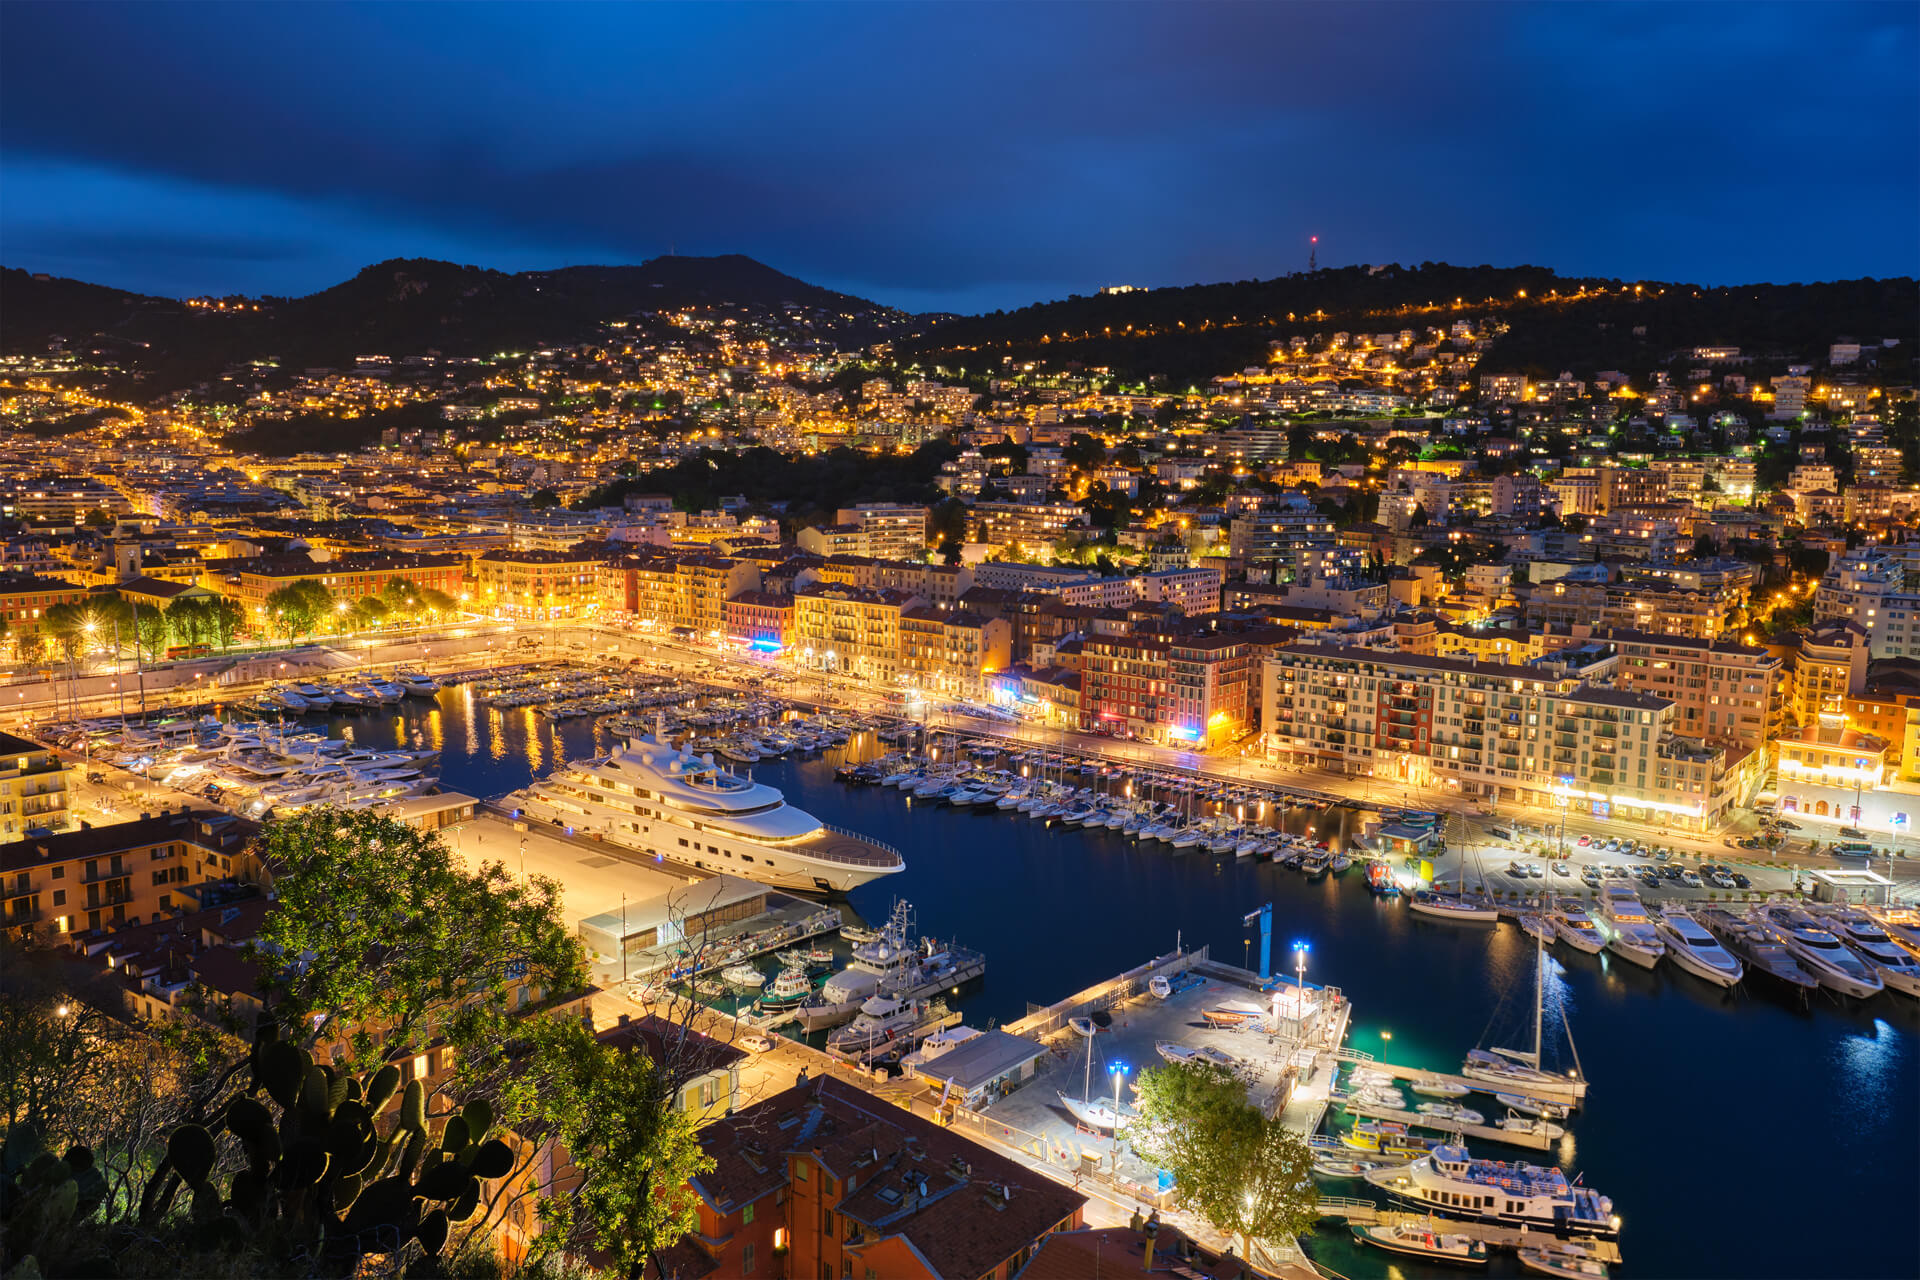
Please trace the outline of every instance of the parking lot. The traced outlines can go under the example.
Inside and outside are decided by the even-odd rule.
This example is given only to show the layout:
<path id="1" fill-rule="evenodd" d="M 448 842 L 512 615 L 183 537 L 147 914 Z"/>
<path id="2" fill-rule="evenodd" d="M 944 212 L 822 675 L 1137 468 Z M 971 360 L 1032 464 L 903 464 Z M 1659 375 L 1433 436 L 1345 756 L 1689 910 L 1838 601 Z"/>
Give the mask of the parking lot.
<path id="1" fill-rule="evenodd" d="M 1558 835 L 1523 826 L 1508 827 L 1514 838 L 1476 841 L 1456 856 L 1452 852 L 1435 860 L 1436 876 L 1452 886 L 1464 878 L 1466 888 L 1511 895 L 1557 893 L 1590 896 L 1609 883 L 1631 883 L 1645 896 L 1691 900 L 1735 894 L 1786 891 L 1793 887 L 1796 872 L 1791 865 L 1758 865 L 1750 852 L 1731 847 L 1724 857 L 1701 857 L 1689 851 L 1651 841 L 1568 833 L 1562 846 Z"/>

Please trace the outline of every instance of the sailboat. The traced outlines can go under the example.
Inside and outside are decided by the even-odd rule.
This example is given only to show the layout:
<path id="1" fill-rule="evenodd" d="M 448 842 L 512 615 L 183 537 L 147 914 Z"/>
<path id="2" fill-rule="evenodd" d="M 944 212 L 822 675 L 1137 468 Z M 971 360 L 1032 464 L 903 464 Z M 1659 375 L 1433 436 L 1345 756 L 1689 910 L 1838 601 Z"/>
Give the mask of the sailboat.
<path id="1" fill-rule="evenodd" d="M 1574 1071 L 1565 1073 L 1548 1070 L 1541 1066 L 1545 982 L 1544 943 L 1536 937 L 1535 990 L 1532 1048 L 1528 1050 L 1494 1047 L 1488 1050 L 1473 1049 L 1466 1057 L 1461 1074 L 1467 1077 L 1508 1086 L 1523 1086 L 1516 1091 L 1578 1101 L 1585 1096 L 1589 1084 L 1579 1072 L 1577 1050 Z M 1572 1046 L 1570 1028 L 1566 1028 L 1570 1050 Z"/>

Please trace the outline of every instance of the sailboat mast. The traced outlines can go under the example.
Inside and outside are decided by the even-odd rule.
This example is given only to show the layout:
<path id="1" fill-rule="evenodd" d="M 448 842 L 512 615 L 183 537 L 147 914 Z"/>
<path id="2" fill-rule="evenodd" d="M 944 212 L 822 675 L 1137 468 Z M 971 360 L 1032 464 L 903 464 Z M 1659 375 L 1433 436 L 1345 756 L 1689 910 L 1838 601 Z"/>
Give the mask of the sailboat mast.
<path id="1" fill-rule="evenodd" d="M 1536 1068 L 1540 1067 L 1542 1051 L 1542 1028 L 1545 974 L 1544 969 L 1544 940 L 1536 935 L 1536 1000 L 1532 1057 L 1532 1065 Z"/>

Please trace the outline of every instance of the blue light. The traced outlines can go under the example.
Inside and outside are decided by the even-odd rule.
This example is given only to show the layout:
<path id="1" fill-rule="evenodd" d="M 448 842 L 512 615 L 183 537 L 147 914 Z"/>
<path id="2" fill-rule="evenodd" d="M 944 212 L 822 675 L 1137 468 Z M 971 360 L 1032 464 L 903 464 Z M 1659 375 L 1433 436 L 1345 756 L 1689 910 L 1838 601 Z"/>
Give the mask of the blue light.
<path id="1" fill-rule="evenodd" d="M 765 639 L 760 639 L 752 642 L 749 647 L 754 651 L 766 653 L 777 653 L 782 651 L 783 646 L 776 641 Z"/>
<path id="2" fill-rule="evenodd" d="M 1292 949 L 1297 952 L 1306 951 L 1310 951 L 1310 944 L 1305 941 L 1297 941 L 1292 944 Z"/>
<path id="3" fill-rule="evenodd" d="M 1110 1074 L 1117 1075 L 1124 1075 L 1128 1073 L 1130 1069 L 1125 1062 L 1116 1061 L 1109 1064 L 1108 1069 Z"/>

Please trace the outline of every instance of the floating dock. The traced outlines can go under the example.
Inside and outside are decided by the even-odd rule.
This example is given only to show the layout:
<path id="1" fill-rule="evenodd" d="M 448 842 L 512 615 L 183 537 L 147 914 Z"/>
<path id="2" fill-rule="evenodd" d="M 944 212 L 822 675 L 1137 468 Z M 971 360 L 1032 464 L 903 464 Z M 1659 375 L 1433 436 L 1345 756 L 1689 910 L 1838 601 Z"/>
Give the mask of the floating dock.
<path id="1" fill-rule="evenodd" d="M 1584 1250 L 1593 1259 L 1611 1265 L 1620 1265 L 1621 1255 L 1617 1242 L 1586 1237 L 1561 1238 L 1546 1231 L 1532 1231 L 1489 1223 L 1382 1208 L 1374 1201 L 1341 1197 L 1322 1197 L 1318 1203 L 1318 1214 L 1324 1218 L 1336 1218 L 1353 1223 L 1383 1225 L 1402 1223 L 1424 1226 L 1437 1222 L 1443 1232 L 1470 1236 L 1492 1248 L 1513 1249 L 1535 1246 L 1557 1246 Z"/>
<path id="2" fill-rule="evenodd" d="M 1393 1121 L 1446 1134 L 1456 1133 L 1469 1137 L 1542 1151 L 1550 1150 L 1559 1139 L 1537 1134 L 1510 1131 L 1490 1125 L 1461 1123 L 1418 1112 L 1379 1107 L 1353 1098 L 1340 1102 L 1352 1115 L 1369 1119 Z"/>
<path id="3" fill-rule="evenodd" d="M 1387 1063 L 1347 1049 L 1340 1054 L 1341 1059 L 1359 1067 L 1406 1080 L 1431 1080 L 1461 1086 L 1469 1090 L 1490 1095 L 1499 1092 L 1519 1094 L 1576 1108 L 1584 1097 L 1586 1081 L 1582 1080 L 1574 1084 L 1562 1084 L 1551 1081 L 1528 1081 L 1498 1082 L 1459 1074 Z"/>

